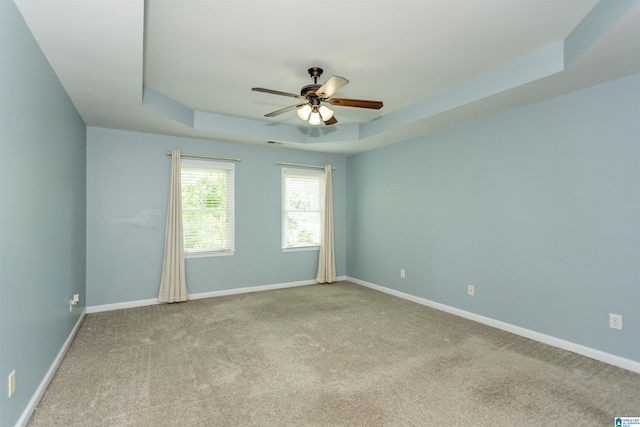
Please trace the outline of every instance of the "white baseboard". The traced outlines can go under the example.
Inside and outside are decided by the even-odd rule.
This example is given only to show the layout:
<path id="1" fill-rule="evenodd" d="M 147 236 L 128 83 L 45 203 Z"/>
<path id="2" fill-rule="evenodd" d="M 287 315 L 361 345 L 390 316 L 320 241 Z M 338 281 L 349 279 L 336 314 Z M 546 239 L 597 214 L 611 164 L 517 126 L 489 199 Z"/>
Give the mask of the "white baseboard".
<path id="1" fill-rule="evenodd" d="M 87 312 L 86 307 L 82 312 L 74 327 L 70 333 L 43 379 L 18 420 L 15 426 L 18 427 L 22 427 L 26 426 L 42 397 L 64 357 L 79 328 Z"/>
<path id="2" fill-rule="evenodd" d="M 283 283 L 279 284 L 265 285 L 232 289 L 199 293 L 190 295 L 189 299 L 195 300 L 196 299 L 202 299 L 223 296 L 240 294 L 264 291 L 280 289 L 317 284 L 317 282 L 312 280 L 302 281 Z"/>
<path id="3" fill-rule="evenodd" d="M 499 329 L 530 339 L 578 354 L 615 366 L 638 373 L 640 373 L 640 362 L 628 359 L 558 338 L 476 314 L 443 304 L 405 293 L 388 288 L 351 277 L 345 279 L 359 285 L 367 287 L 414 302 L 449 313 Z"/>
<path id="4" fill-rule="evenodd" d="M 106 304 L 94 306 L 87 306 L 87 314 L 123 309 L 132 308 L 153 305 L 160 304 L 157 298 L 152 299 L 140 300 L 117 303 Z"/>
<path id="5" fill-rule="evenodd" d="M 280 289 L 319 284 L 314 280 L 299 281 L 283 283 L 257 286 L 207 292 L 190 294 L 189 299 L 192 300 L 231 295 L 256 292 Z M 150 299 L 126 302 L 100 305 L 87 307 L 87 313 L 91 313 L 146 306 L 160 304 L 156 298 Z M 339 276 L 336 281 L 347 280 L 347 276 Z"/>

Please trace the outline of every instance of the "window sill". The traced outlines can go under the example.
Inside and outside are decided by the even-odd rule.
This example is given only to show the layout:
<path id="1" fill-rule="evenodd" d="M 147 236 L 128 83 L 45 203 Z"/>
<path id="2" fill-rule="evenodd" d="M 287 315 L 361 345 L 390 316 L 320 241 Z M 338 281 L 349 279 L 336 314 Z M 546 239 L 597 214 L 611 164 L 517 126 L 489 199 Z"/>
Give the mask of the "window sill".
<path id="1" fill-rule="evenodd" d="M 309 251 L 319 251 L 320 247 L 321 246 L 302 246 L 298 247 L 282 248 L 282 252 L 290 252 Z"/>
<path id="2" fill-rule="evenodd" d="M 231 256 L 235 254 L 235 251 L 203 251 L 201 252 L 185 252 L 184 257 L 185 255 L 185 259 L 196 258 L 212 257 L 227 256 Z"/>

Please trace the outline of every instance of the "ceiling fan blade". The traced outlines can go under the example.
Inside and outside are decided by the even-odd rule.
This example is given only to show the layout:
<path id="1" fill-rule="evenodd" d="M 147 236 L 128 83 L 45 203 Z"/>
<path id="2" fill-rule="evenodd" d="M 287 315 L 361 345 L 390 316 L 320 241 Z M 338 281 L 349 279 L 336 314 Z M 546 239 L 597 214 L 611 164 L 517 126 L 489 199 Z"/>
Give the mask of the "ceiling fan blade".
<path id="1" fill-rule="evenodd" d="M 337 98 L 333 98 L 327 101 L 332 105 L 337 106 L 353 107 L 373 109 L 379 109 L 383 107 L 383 102 L 381 101 L 357 100 L 355 99 Z"/>
<path id="2" fill-rule="evenodd" d="M 341 88 L 349 83 L 349 80 L 339 76 L 334 75 L 326 82 L 316 91 L 316 95 L 320 98 L 328 98 Z"/>
<path id="3" fill-rule="evenodd" d="M 264 115 L 266 116 L 264 117 L 273 117 L 284 113 L 293 110 L 302 106 L 306 104 L 304 103 L 301 104 L 293 105 L 272 112 Z"/>
<path id="4" fill-rule="evenodd" d="M 297 98 L 300 99 L 307 99 L 303 96 L 294 94 L 280 91 L 263 88 L 257 87 L 252 88 L 253 91 L 261 92 L 278 95 Z"/>
<path id="5" fill-rule="evenodd" d="M 337 123 L 338 122 L 334 115 L 331 118 L 325 121 L 324 120 L 325 125 L 333 125 Z"/>

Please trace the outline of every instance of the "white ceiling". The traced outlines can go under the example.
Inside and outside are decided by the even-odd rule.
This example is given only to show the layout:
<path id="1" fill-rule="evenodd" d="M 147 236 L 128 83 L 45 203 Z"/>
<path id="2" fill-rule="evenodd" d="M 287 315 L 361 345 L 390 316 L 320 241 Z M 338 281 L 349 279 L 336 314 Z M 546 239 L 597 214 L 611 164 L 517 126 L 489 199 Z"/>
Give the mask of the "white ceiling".
<path id="1" fill-rule="evenodd" d="M 598 12 L 596 0 L 572 0 L 326 1 L 106 0 L 14 0 L 86 124 L 91 126 L 259 145 L 270 139 L 282 141 L 284 147 L 349 154 L 378 147 L 631 74 L 640 72 L 640 2 L 633 0 L 618 0 L 629 5 L 620 18 L 613 12 Z M 344 98 L 380 100 L 385 104 L 381 111 L 342 107 L 333 108 L 339 123 L 330 129 L 311 130 L 293 111 L 270 119 L 263 114 L 297 103 L 295 99 L 251 91 L 256 86 L 294 93 L 312 82 L 306 70 L 314 65 L 325 69 L 320 84 L 335 73 L 352 81 L 335 95 Z M 187 125 L 143 105 L 143 85 L 207 119 L 224 119 L 221 126 Z M 575 59 L 558 69 L 546 64 L 554 57 L 557 44 L 566 63 L 571 46 L 581 46 Z M 603 28 L 596 39 L 588 39 L 590 27 Z M 593 18 L 598 25 L 588 25 Z"/>

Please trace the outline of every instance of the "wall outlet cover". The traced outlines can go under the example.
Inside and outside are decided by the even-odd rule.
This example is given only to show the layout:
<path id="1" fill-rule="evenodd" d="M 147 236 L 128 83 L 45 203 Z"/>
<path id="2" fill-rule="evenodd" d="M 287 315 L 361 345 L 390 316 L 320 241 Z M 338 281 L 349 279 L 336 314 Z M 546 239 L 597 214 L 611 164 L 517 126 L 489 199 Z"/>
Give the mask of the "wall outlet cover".
<path id="1" fill-rule="evenodd" d="M 609 326 L 614 329 L 621 330 L 623 329 L 622 324 L 622 315 L 621 315 L 610 313 L 610 319 Z"/>

